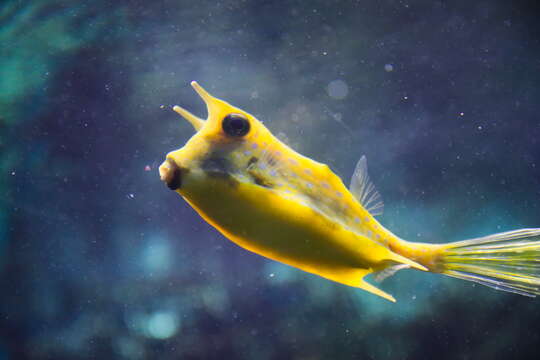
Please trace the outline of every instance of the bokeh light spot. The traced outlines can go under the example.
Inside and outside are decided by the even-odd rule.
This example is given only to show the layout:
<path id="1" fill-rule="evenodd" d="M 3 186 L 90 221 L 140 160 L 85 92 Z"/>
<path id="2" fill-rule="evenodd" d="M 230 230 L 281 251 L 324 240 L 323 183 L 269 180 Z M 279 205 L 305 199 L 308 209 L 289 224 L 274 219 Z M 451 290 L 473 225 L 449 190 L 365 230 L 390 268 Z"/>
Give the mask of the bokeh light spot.
<path id="1" fill-rule="evenodd" d="M 329 96 L 334 99 L 344 99 L 348 94 L 348 86 L 345 81 L 341 80 L 337 79 L 339 80 L 334 80 L 329 83 L 327 87 L 327 91 Z"/>
<path id="2" fill-rule="evenodd" d="M 171 251 L 170 246 L 164 238 L 156 237 L 151 239 L 149 243 L 143 251 L 142 256 L 142 260 L 144 268 L 147 272 L 151 273 L 158 276 L 162 275 L 166 275 L 170 269 L 172 264 Z"/>
<path id="3" fill-rule="evenodd" d="M 158 339 L 166 339 L 172 336 L 177 332 L 178 328 L 178 319 L 175 313 L 168 311 L 159 311 L 152 314 L 148 317 L 147 324 L 147 332 L 149 336 Z"/>

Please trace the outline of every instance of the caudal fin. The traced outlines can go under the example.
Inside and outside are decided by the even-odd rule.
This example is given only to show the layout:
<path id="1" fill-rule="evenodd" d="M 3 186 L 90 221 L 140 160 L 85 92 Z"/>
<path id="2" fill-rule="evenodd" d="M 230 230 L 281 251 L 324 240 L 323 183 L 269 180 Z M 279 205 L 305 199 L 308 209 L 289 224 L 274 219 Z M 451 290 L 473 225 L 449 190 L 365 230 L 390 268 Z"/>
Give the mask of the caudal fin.
<path id="1" fill-rule="evenodd" d="M 470 281 L 491 287 L 495 289 L 532 297 L 540 295 L 540 228 L 534 229 L 523 229 L 501 233 L 474 239 L 445 244 L 440 251 L 435 262 L 435 271 L 450 276 Z"/>

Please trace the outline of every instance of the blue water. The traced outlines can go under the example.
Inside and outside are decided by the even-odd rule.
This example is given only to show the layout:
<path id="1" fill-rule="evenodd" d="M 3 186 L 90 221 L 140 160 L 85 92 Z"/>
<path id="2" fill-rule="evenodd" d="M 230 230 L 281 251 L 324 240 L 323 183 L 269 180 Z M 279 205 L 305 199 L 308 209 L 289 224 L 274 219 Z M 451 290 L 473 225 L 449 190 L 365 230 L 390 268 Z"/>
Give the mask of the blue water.
<path id="1" fill-rule="evenodd" d="M 169 108 L 176 103 L 205 118 L 206 108 L 188 84 L 195 79 L 215 95 L 259 117 L 271 131 L 299 152 L 328 165 L 347 182 L 359 157 L 367 155 L 371 178 L 384 198 L 385 212 L 378 220 L 401 237 L 413 241 L 438 242 L 458 240 L 519 228 L 540 226 L 540 156 L 538 7 L 527 3 L 455 1 L 304 2 L 174 1 L 25 1 L 6 0 L 0 6 L 0 214 L 0 359 L 353 359 L 453 359 L 538 358 L 540 301 L 505 293 L 436 275 L 403 270 L 379 285 L 398 300 L 395 305 L 361 290 L 339 285 L 247 252 L 226 240 L 160 181 L 157 168 L 168 152 L 184 145 L 194 130 Z"/>

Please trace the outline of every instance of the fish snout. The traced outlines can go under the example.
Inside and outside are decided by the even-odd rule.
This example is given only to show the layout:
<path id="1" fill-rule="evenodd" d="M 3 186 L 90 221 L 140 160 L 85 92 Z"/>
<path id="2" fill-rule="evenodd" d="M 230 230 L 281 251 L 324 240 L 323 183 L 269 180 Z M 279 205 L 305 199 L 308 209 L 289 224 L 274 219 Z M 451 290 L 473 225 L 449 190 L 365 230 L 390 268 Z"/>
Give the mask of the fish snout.
<path id="1" fill-rule="evenodd" d="M 173 159 L 168 158 L 160 165 L 159 169 L 160 179 L 165 182 L 168 188 L 172 190 L 176 190 L 180 188 L 182 184 L 182 170 L 176 163 Z"/>

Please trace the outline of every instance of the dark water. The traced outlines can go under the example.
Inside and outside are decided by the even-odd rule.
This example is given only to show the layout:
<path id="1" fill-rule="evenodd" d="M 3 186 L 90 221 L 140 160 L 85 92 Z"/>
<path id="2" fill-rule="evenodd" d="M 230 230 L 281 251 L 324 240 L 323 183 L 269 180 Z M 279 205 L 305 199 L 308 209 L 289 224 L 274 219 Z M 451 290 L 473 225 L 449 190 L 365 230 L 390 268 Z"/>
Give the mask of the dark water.
<path id="1" fill-rule="evenodd" d="M 380 285 L 399 300 L 396 305 L 362 291 L 336 284 L 248 253 L 224 239 L 160 181 L 156 169 L 166 153 L 183 145 L 194 131 L 169 108 L 177 103 L 204 117 L 205 107 L 187 84 L 196 79 L 212 93 L 258 116 L 270 130 L 302 153 L 327 164 L 347 180 L 359 156 L 368 155 L 371 176 L 385 199 L 386 211 L 379 221 L 405 239 L 434 242 L 457 240 L 518 228 L 540 226 L 540 115 L 540 36 L 537 5 L 506 1 L 204 1 L 195 3 L 190 1 L 2 1 L 0 9 L 0 359 L 453 359 L 538 358 L 540 300 L 503 293 L 436 275 L 402 271 Z"/>

